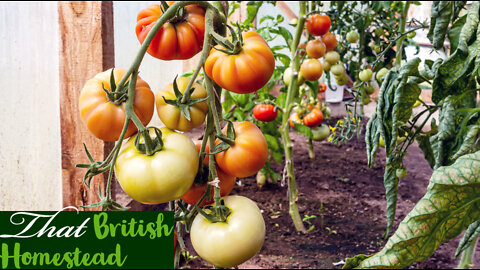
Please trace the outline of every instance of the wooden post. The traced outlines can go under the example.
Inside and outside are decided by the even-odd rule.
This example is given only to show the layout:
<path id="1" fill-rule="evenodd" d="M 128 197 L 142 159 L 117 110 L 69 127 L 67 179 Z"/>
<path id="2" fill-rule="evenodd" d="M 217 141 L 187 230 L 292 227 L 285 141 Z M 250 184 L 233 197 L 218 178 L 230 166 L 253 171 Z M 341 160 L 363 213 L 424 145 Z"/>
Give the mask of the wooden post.
<path id="1" fill-rule="evenodd" d="M 113 6 L 111 1 L 106 2 L 98 1 L 58 1 L 60 48 L 59 66 L 60 84 L 60 112 L 62 156 L 63 206 L 81 206 L 99 202 L 98 193 L 99 184 L 104 192 L 105 176 L 101 175 L 94 177 L 91 184 L 91 190 L 82 184 L 85 169 L 74 168 L 77 163 L 89 163 L 83 148 L 83 143 L 85 143 L 93 157 L 97 161 L 103 161 L 105 154 L 112 148 L 111 142 L 107 144 L 91 135 L 81 120 L 78 105 L 79 94 L 85 82 L 96 74 L 114 66 L 113 13 Z"/>

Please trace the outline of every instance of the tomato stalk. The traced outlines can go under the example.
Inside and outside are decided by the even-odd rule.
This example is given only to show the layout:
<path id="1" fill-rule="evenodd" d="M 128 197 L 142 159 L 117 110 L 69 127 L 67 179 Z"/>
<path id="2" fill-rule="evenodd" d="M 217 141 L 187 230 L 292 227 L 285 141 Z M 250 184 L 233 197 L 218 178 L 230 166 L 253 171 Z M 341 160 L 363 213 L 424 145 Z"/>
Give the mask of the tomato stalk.
<path id="1" fill-rule="evenodd" d="M 459 264 L 456 269 L 470 269 L 474 266 L 473 259 L 475 252 L 476 247 L 479 237 L 478 239 L 478 235 L 475 240 L 471 242 L 471 243 L 468 248 L 467 248 L 462 252 L 462 256 Z"/>
<path id="2" fill-rule="evenodd" d="M 308 142 L 309 158 L 311 159 L 315 159 L 315 155 L 313 145 L 313 140 L 310 138 L 308 138 L 307 142 Z"/>
<path id="3" fill-rule="evenodd" d="M 288 88 L 287 96 L 285 104 L 286 109 L 282 117 L 282 137 L 284 145 L 285 159 L 286 176 L 288 180 L 289 210 L 290 215 L 297 231 L 307 233 L 305 228 L 299 212 L 297 203 L 298 197 L 298 191 L 296 187 L 293 159 L 293 149 L 289 133 L 289 126 L 288 124 L 289 116 L 293 107 L 293 100 L 296 90 L 298 87 L 297 79 L 300 62 L 299 54 L 297 53 L 298 47 L 305 23 L 305 19 L 306 3 L 302 1 L 300 4 L 300 10 L 295 37 L 291 45 L 290 49 L 292 53 L 292 61 L 290 66 L 293 71 L 291 77 L 291 82 Z"/>
<path id="4" fill-rule="evenodd" d="M 406 1 L 403 11 L 401 14 L 401 16 L 399 24 L 399 33 L 403 33 L 405 31 L 406 19 L 411 1 Z M 402 55 L 402 49 L 403 41 L 406 35 L 402 35 L 396 42 L 397 51 L 396 54 L 395 66 L 400 67 L 401 63 Z"/>

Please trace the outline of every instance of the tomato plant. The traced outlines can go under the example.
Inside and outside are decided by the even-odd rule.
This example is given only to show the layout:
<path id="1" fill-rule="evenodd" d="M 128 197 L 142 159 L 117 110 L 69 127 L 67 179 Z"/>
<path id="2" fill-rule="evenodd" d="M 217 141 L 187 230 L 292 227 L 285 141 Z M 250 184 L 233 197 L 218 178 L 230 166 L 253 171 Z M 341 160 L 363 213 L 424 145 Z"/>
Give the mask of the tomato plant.
<path id="1" fill-rule="evenodd" d="M 225 47 L 221 45 L 217 45 L 216 47 L 211 49 L 210 53 L 205 63 L 205 72 L 216 83 L 226 90 L 241 94 L 251 93 L 256 91 L 265 85 L 269 80 L 274 71 L 275 63 L 274 57 L 272 52 L 265 40 L 256 32 L 251 31 L 241 34 L 242 38 L 237 39 L 238 44 L 243 44 L 242 46 L 238 45 L 229 53 L 225 52 Z M 242 78 L 237 75 L 242 73 Z"/>
<path id="2" fill-rule="evenodd" d="M 79 107 L 81 118 L 91 133 L 101 140 L 108 141 L 116 141 L 120 136 L 125 123 L 126 116 L 125 109 L 125 94 L 127 90 L 124 85 L 119 85 L 120 80 L 126 74 L 126 69 L 112 69 L 99 73 L 93 78 L 87 81 L 80 93 L 79 102 Z M 136 78 L 135 97 L 133 107 L 140 120 L 144 125 L 149 123 L 153 115 L 154 103 L 154 95 L 147 83 L 140 78 Z M 137 129 L 134 123 L 130 123 L 124 137 L 129 137 L 135 133 Z"/>
<path id="3" fill-rule="evenodd" d="M 176 17 L 165 23 L 154 37 L 149 46 L 147 52 L 154 57 L 164 60 L 184 59 L 188 59 L 192 57 L 202 50 L 205 27 L 205 9 L 198 5 L 189 5 L 180 9 Z M 135 30 L 138 39 L 142 44 L 152 28 L 163 13 L 161 5 L 155 4 L 140 11 L 137 17 L 137 24 Z"/>
<path id="4" fill-rule="evenodd" d="M 193 247 L 200 257 L 217 267 L 230 268 L 240 264 L 246 261 L 255 255 L 262 247 L 265 237 L 265 225 L 264 220 L 260 211 L 256 204 L 248 198 L 240 196 L 228 196 L 224 198 L 225 204 L 231 211 L 225 222 L 214 222 L 210 221 L 202 215 L 197 215 L 193 222 L 190 234 Z"/>
<path id="5" fill-rule="evenodd" d="M 253 114 L 256 119 L 260 121 L 267 122 L 273 121 L 277 116 L 278 115 L 278 111 L 276 107 L 274 105 L 270 104 L 259 104 L 254 107 Z"/>

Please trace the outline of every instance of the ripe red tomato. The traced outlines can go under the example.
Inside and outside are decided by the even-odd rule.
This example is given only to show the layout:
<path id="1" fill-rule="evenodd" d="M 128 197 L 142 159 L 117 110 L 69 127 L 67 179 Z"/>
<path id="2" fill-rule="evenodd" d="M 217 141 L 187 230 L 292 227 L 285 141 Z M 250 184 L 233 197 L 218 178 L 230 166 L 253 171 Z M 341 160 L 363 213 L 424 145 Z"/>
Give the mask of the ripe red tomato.
<path id="1" fill-rule="evenodd" d="M 254 107 L 253 112 L 254 117 L 259 121 L 268 122 L 275 120 L 278 114 L 278 110 L 277 109 L 274 105 L 268 104 L 259 104 Z"/>
<path id="2" fill-rule="evenodd" d="M 300 72 L 303 78 L 304 78 L 309 81 L 315 81 L 319 79 L 322 76 L 323 72 L 323 68 L 319 60 L 315 59 L 306 59 L 302 64 L 300 68 Z"/>
<path id="3" fill-rule="evenodd" d="M 266 41 L 256 32 L 251 31 L 242 34 L 243 38 L 243 49 L 236 55 L 230 55 L 216 49 L 226 49 L 220 45 L 214 46 L 206 60 L 204 69 L 207 75 L 221 87 L 229 91 L 240 94 L 245 94 L 254 92 L 263 87 L 268 82 L 274 71 L 275 67 L 275 60 L 272 52 Z"/>
<path id="4" fill-rule="evenodd" d="M 336 48 L 338 43 L 336 38 L 334 34 L 330 32 L 328 32 L 322 36 L 322 40 L 326 47 L 327 51 L 331 51 L 335 49 Z"/>
<path id="5" fill-rule="evenodd" d="M 321 40 L 316 39 L 314 40 L 309 40 L 306 46 L 306 52 L 309 57 L 318 59 L 324 56 L 326 51 L 326 47 Z"/>
<path id="6" fill-rule="evenodd" d="M 317 126 L 321 124 L 323 120 L 323 114 L 321 110 L 317 108 L 313 108 L 304 118 L 304 124 L 309 127 L 313 127 Z"/>
<path id="7" fill-rule="evenodd" d="M 315 14 L 308 17 L 305 24 L 307 30 L 311 35 L 315 36 L 319 36 L 323 35 L 328 32 L 331 26 L 331 21 L 329 16 L 325 15 L 317 14 Z"/>
<path id="8" fill-rule="evenodd" d="M 320 84 L 319 82 L 319 92 L 322 93 L 326 91 L 327 89 L 327 85 L 325 83 L 321 82 Z"/>
<path id="9" fill-rule="evenodd" d="M 205 9 L 198 5 L 189 5 L 184 8 L 184 14 L 183 18 L 176 21 L 169 21 L 164 24 L 153 39 L 147 50 L 150 55 L 161 60 L 188 59 L 192 57 L 202 50 L 205 28 Z M 137 24 L 135 29 L 138 40 L 142 44 L 150 31 L 156 22 L 162 14 L 159 4 L 154 4 L 140 11 L 137 17 Z"/>

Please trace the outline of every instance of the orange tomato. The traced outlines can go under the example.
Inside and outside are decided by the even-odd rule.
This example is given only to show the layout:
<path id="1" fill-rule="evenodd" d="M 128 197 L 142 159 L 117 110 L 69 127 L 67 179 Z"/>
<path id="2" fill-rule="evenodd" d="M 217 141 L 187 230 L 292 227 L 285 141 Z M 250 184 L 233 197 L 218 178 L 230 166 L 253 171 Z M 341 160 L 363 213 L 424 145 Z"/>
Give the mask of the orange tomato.
<path id="1" fill-rule="evenodd" d="M 205 28 L 205 9 L 197 5 L 189 5 L 184 8 L 184 16 L 178 20 L 166 22 L 156 34 L 148 48 L 147 52 L 154 57 L 162 60 L 187 59 L 192 57 L 202 50 Z M 159 4 L 154 4 L 140 11 L 137 17 L 137 22 L 135 30 L 138 39 L 142 45 L 150 30 L 162 14 Z"/>
<path id="2" fill-rule="evenodd" d="M 174 92 L 173 83 L 171 83 L 164 89 L 156 93 L 155 97 L 156 103 L 157 113 L 162 122 L 170 129 L 187 132 L 199 126 L 205 122 L 205 118 L 208 111 L 208 106 L 206 101 L 203 101 L 196 103 L 189 107 L 190 117 L 190 121 L 186 118 L 179 107 L 166 103 L 165 100 L 175 100 L 176 96 Z M 195 90 L 191 94 L 191 99 L 194 100 L 206 98 L 208 96 L 204 87 L 197 83 L 193 83 L 192 87 Z M 176 81 L 179 90 L 183 95 L 190 80 L 191 79 L 185 77 L 179 77 Z"/>
<path id="3" fill-rule="evenodd" d="M 235 186 L 236 178 L 235 176 L 231 176 L 224 172 L 217 166 L 216 170 L 219 181 L 220 193 L 221 197 L 229 195 Z M 206 191 L 207 187 L 207 183 L 200 185 L 194 183 L 191 187 L 181 198 L 182 200 L 191 205 L 195 205 L 199 201 Z M 210 201 L 207 196 L 199 206 L 204 206 L 210 204 L 214 202 L 214 190 L 215 189 L 211 188 Z M 208 159 L 208 155 L 206 155 L 203 162 L 205 175 L 208 176 L 208 166 L 209 162 Z M 194 143 L 199 153 L 201 146 L 202 142 L 198 141 Z M 208 141 L 205 151 L 209 152 Z"/>
<path id="4" fill-rule="evenodd" d="M 269 80 L 273 73 L 275 66 L 275 60 L 272 52 L 264 39 L 256 32 L 251 31 L 242 34 L 243 38 L 243 47 L 239 54 L 235 55 L 229 55 L 214 48 L 213 47 L 205 63 L 205 72 L 213 81 L 223 88 L 234 93 L 243 94 L 254 92 L 263 87 Z M 217 45 L 216 48 L 225 49 L 221 45 Z"/>
<path id="5" fill-rule="evenodd" d="M 234 143 L 231 147 L 226 150 L 215 155 L 216 162 L 219 167 L 228 174 L 238 177 L 247 177 L 256 173 L 264 166 L 268 156 L 268 146 L 265 137 L 256 125 L 247 121 L 239 122 L 233 123 L 236 136 Z M 217 139 L 216 144 L 219 144 L 221 141 Z M 224 133 L 226 133 L 226 129 L 224 129 Z"/>
<path id="6" fill-rule="evenodd" d="M 327 52 L 328 51 L 331 51 L 335 49 L 336 48 L 338 43 L 336 38 L 334 34 L 330 32 L 328 32 L 322 36 L 322 40 L 326 47 Z"/>
<path id="7" fill-rule="evenodd" d="M 319 36 L 323 35 L 328 32 L 331 26 L 331 21 L 329 16 L 325 15 L 317 14 L 315 14 L 308 17 L 305 23 L 305 26 L 307 30 L 311 35 L 315 36 Z"/>
<path id="8" fill-rule="evenodd" d="M 323 68 L 319 60 L 315 59 L 307 59 L 301 64 L 300 71 L 302 77 L 309 81 L 315 81 L 319 79 L 322 76 L 323 72 Z"/>
<path id="9" fill-rule="evenodd" d="M 300 118 L 298 113 L 297 112 L 293 112 L 290 116 L 289 119 L 289 123 L 292 128 L 294 128 L 294 123 L 301 124 L 302 124 L 302 120 Z"/>
<path id="10" fill-rule="evenodd" d="M 79 108 L 82 120 L 92 134 L 98 138 L 105 141 L 117 141 L 121 133 L 126 120 L 125 103 L 115 104 L 111 102 L 103 89 L 104 87 L 107 91 L 111 91 L 110 79 L 111 75 L 111 68 L 109 70 L 96 74 L 95 77 L 87 81 L 80 93 L 79 102 Z M 154 107 L 154 95 L 147 83 L 138 76 L 136 84 L 136 88 L 133 106 L 135 112 L 143 124 L 147 125 L 150 121 L 153 115 Z M 116 68 L 113 73 L 116 85 L 121 80 L 126 73 L 126 69 L 120 69 Z M 138 131 L 133 122 L 130 122 L 124 138 L 128 138 Z"/>
<path id="11" fill-rule="evenodd" d="M 309 40 L 306 46 L 306 52 L 309 57 L 318 59 L 324 56 L 326 51 L 326 47 L 324 43 L 320 40 L 315 39 L 315 40 Z"/>

